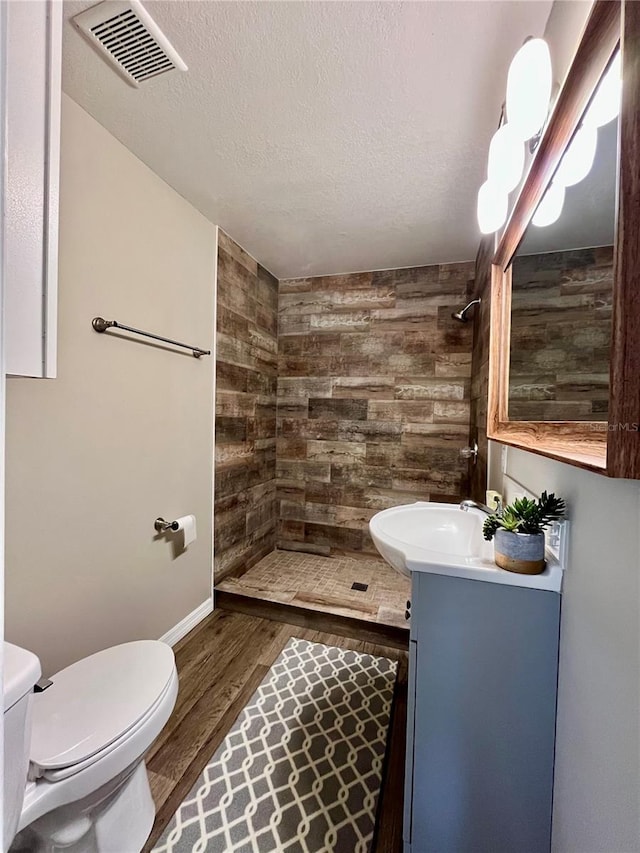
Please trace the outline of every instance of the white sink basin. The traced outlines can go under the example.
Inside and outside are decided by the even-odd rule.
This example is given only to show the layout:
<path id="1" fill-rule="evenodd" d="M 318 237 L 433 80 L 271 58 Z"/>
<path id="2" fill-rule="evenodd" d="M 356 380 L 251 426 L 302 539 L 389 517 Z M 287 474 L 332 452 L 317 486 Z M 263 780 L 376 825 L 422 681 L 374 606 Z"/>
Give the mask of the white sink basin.
<path id="1" fill-rule="evenodd" d="M 377 549 L 385 560 L 401 574 L 409 576 L 414 572 L 428 572 L 497 583 L 558 591 L 561 587 L 562 571 L 556 562 L 548 558 L 546 570 L 540 575 L 522 575 L 504 571 L 496 566 L 493 556 L 493 543 L 484 539 L 482 529 L 486 515 L 477 509 L 461 510 L 457 504 L 418 502 L 383 510 L 372 517 L 369 523 L 370 532 Z"/>
<path id="2" fill-rule="evenodd" d="M 427 502 L 418 502 L 414 504 L 395 507 L 377 513 L 370 521 L 370 531 L 375 544 L 383 558 L 401 574 L 407 575 L 419 568 L 418 564 L 465 566 L 486 562 L 492 563 L 492 545 L 483 539 L 482 526 L 486 516 L 478 510 L 462 511 L 458 505 Z"/>

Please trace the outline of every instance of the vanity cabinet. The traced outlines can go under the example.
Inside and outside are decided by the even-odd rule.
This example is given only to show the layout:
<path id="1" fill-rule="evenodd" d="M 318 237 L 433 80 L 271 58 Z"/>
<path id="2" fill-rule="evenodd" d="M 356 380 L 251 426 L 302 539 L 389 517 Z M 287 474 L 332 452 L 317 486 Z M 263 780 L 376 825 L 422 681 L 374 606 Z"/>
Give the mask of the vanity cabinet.
<path id="1" fill-rule="evenodd" d="M 6 372 L 13 375 L 54 378 L 56 374 L 57 277 L 58 255 L 58 203 L 61 79 L 62 4 L 53 0 L 2 3 L 4 48 L 2 73 L 6 95 L 3 148 L 5 152 L 6 172 L 4 199 L 4 303 Z"/>
<path id="2" fill-rule="evenodd" d="M 404 853 L 548 853 L 551 845 L 551 828 L 560 611 L 561 596 L 557 592 L 415 571 L 412 576 L 407 744 L 405 787 Z"/>

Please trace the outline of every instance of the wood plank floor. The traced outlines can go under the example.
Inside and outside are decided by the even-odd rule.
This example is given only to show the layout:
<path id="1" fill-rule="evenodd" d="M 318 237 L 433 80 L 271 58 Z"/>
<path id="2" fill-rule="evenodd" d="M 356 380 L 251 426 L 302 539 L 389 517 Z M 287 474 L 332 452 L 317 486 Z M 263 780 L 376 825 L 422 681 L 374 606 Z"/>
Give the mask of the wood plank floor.
<path id="1" fill-rule="evenodd" d="M 146 760 L 157 813 L 153 829 L 144 851 L 148 853 L 242 710 L 289 639 L 295 637 L 399 660 L 399 667 L 373 852 L 378 853 L 399 853 L 402 849 L 402 821 L 407 679 L 407 653 L 401 650 L 368 642 L 239 613 L 217 610 L 176 646 L 175 651 L 180 680 L 180 688 L 175 709 L 167 725 L 148 753 Z"/>

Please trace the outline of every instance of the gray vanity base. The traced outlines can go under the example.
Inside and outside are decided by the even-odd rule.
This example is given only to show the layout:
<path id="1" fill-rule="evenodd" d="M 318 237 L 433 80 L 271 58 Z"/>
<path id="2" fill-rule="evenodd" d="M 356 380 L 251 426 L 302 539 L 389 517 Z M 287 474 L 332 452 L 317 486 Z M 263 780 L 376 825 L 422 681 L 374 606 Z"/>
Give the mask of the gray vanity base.
<path id="1" fill-rule="evenodd" d="M 404 853 L 546 853 L 550 851 L 559 633 L 560 595 L 552 592 L 424 573 L 413 573 L 412 594 L 406 779 L 405 784 Z"/>

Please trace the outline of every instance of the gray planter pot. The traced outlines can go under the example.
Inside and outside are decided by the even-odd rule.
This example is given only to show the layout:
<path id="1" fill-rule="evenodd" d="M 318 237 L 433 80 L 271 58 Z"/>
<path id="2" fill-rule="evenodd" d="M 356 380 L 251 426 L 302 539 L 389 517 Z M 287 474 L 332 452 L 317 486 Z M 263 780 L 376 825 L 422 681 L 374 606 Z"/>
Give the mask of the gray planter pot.
<path id="1" fill-rule="evenodd" d="M 494 544 L 495 562 L 501 568 L 512 572 L 526 574 L 538 574 L 544 571 L 545 565 L 545 540 L 544 533 L 534 534 L 515 533 L 499 529 L 494 536 Z"/>

